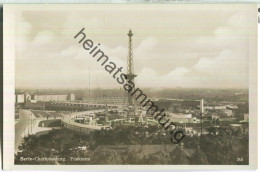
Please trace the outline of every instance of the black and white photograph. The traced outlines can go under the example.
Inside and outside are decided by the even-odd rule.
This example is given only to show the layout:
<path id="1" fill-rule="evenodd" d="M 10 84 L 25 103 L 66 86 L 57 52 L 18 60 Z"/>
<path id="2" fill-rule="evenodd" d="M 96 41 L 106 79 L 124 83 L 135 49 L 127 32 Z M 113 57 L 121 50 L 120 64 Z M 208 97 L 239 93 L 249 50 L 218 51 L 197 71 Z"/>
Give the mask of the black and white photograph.
<path id="1" fill-rule="evenodd" d="M 6 5 L 4 9 L 4 18 L 10 19 L 4 27 L 4 58 L 11 67 L 5 73 L 13 73 L 8 79 L 13 85 L 6 88 L 12 90 L 7 93 L 9 97 L 10 119 L 13 129 L 12 142 L 7 146 L 12 152 L 9 159 L 14 166 L 47 165 L 57 166 L 70 165 L 169 165 L 170 169 L 198 167 L 199 169 L 208 168 L 219 169 L 217 168 L 254 169 L 257 165 L 257 156 L 254 151 L 257 141 L 257 87 L 257 5 L 253 4 L 107 4 L 70 5 L 60 4 L 30 5 Z"/>

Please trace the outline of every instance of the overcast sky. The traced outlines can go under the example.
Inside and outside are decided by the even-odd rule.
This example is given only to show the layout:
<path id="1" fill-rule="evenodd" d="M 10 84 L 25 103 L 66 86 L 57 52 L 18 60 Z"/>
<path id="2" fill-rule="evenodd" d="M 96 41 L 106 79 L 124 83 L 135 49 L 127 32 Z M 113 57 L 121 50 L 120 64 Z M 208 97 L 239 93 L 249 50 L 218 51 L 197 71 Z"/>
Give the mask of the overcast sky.
<path id="1" fill-rule="evenodd" d="M 137 76 L 136 81 L 137 87 L 166 88 L 182 87 L 197 88 L 248 88 L 248 56 L 249 52 L 248 43 L 248 34 L 254 26 L 249 18 L 253 18 L 244 10 L 213 10 L 206 5 L 204 10 L 190 9 L 186 10 L 185 6 L 164 10 L 160 9 L 156 10 L 148 8 L 144 10 L 134 8 L 134 5 L 126 8 L 122 5 L 115 10 L 84 9 L 78 10 L 74 8 L 70 10 L 51 10 L 17 11 L 16 20 L 16 87 L 45 88 L 88 88 L 90 72 L 90 87 L 111 88 L 117 88 L 122 87 L 91 56 L 73 38 L 84 26 L 87 37 L 93 40 L 95 44 L 100 43 L 100 47 L 111 60 L 116 63 L 118 67 L 122 66 L 124 71 L 126 70 L 126 62 L 128 50 L 128 40 L 127 33 L 131 27 L 134 34 L 133 41 L 134 69 Z"/>

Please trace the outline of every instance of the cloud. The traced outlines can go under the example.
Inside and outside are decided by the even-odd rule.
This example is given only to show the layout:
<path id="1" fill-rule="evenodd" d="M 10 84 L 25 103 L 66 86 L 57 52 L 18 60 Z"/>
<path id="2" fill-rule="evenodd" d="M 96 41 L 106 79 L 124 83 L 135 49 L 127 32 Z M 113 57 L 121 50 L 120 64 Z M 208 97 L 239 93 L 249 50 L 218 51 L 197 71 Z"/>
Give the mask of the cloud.
<path id="1" fill-rule="evenodd" d="M 43 30 L 43 31 L 38 32 L 36 36 L 34 38 L 32 42 L 33 45 L 36 46 L 47 46 L 51 44 L 52 44 L 52 43 L 55 39 L 55 33 L 54 33 L 51 31 L 47 30 Z"/>
<path id="2" fill-rule="evenodd" d="M 43 11 L 25 12 L 17 14 L 16 43 L 17 52 L 16 61 L 16 82 L 17 86 L 58 87 L 87 87 L 90 73 L 92 86 L 115 87 L 120 87 L 96 60 L 73 38 L 84 26 L 87 39 L 92 39 L 95 44 L 100 43 L 100 48 L 118 67 L 122 66 L 125 73 L 128 53 L 128 40 L 127 33 L 130 28 L 134 31 L 133 43 L 134 68 L 137 75 L 136 82 L 139 87 L 159 87 L 168 88 L 181 86 L 182 87 L 247 87 L 248 81 L 248 42 L 251 23 L 248 22 L 249 14 L 245 11 L 224 11 L 220 12 L 208 10 L 201 12 L 195 10 L 187 11 L 145 11 L 138 10 L 134 12 L 121 10 L 119 18 L 117 12 L 105 11 L 75 11 L 71 10 L 68 14 L 63 11 L 43 15 Z M 44 16 L 44 24 L 39 20 L 39 16 Z M 55 13 L 57 17 L 50 18 Z"/>
<path id="3" fill-rule="evenodd" d="M 16 15 L 16 33 L 16 50 L 18 54 L 21 53 L 22 53 L 27 49 L 29 41 L 29 39 L 28 37 L 31 31 L 32 26 L 31 25 L 31 24 L 24 19 L 21 12 L 17 12 Z"/>
<path id="4" fill-rule="evenodd" d="M 190 68 L 176 68 L 170 72 L 166 75 L 159 75 L 159 73 L 150 68 L 144 68 L 140 74 L 137 78 L 137 84 L 146 87 L 151 87 L 151 85 L 155 85 L 162 88 L 182 87 L 195 88 L 201 87 L 208 88 L 242 88 L 240 87 L 248 88 L 248 62 L 246 58 L 240 57 L 244 55 L 234 53 L 232 50 L 223 50 L 217 57 L 213 58 L 200 58 L 198 62 L 194 66 Z"/>

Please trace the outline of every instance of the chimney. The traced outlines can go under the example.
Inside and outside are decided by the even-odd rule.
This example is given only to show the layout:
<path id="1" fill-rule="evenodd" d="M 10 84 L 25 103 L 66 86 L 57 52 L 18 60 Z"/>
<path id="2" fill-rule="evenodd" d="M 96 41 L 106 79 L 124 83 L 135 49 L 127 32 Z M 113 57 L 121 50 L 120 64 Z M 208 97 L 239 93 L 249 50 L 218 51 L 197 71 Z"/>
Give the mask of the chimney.
<path id="1" fill-rule="evenodd" d="M 200 101 L 200 111 L 202 115 L 204 112 L 204 103 L 203 105 L 204 101 L 202 98 Z"/>

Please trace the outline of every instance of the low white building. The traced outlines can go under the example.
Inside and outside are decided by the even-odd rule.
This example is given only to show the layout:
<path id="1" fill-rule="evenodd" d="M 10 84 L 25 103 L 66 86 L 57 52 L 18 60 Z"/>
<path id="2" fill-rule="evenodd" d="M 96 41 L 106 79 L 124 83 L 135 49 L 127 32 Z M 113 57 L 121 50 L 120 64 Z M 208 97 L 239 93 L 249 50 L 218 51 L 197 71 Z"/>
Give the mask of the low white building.
<path id="1" fill-rule="evenodd" d="M 244 114 L 244 121 L 249 122 L 249 114 Z"/>
<path id="2" fill-rule="evenodd" d="M 186 114 L 178 113 L 180 114 L 172 113 L 168 113 L 169 116 L 172 121 L 178 123 L 198 123 L 199 121 L 196 117 L 192 117 L 192 114 Z"/>
<path id="3" fill-rule="evenodd" d="M 211 116 L 214 121 L 215 118 L 215 120 L 220 118 L 218 115 L 214 114 Z"/>
<path id="4" fill-rule="evenodd" d="M 236 105 L 226 105 L 226 108 L 229 109 L 233 110 L 238 109 L 238 106 Z"/>
<path id="5" fill-rule="evenodd" d="M 225 113 L 227 117 L 231 117 L 233 114 L 232 110 L 230 110 L 226 109 L 225 111 L 224 109 L 224 115 Z"/>
<path id="6" fill-rule="evenodd" d="M 23 94 L 16 94 L 15 97 L 15 103 L 24 103 L 25 97 L 25 95 Z"/>

